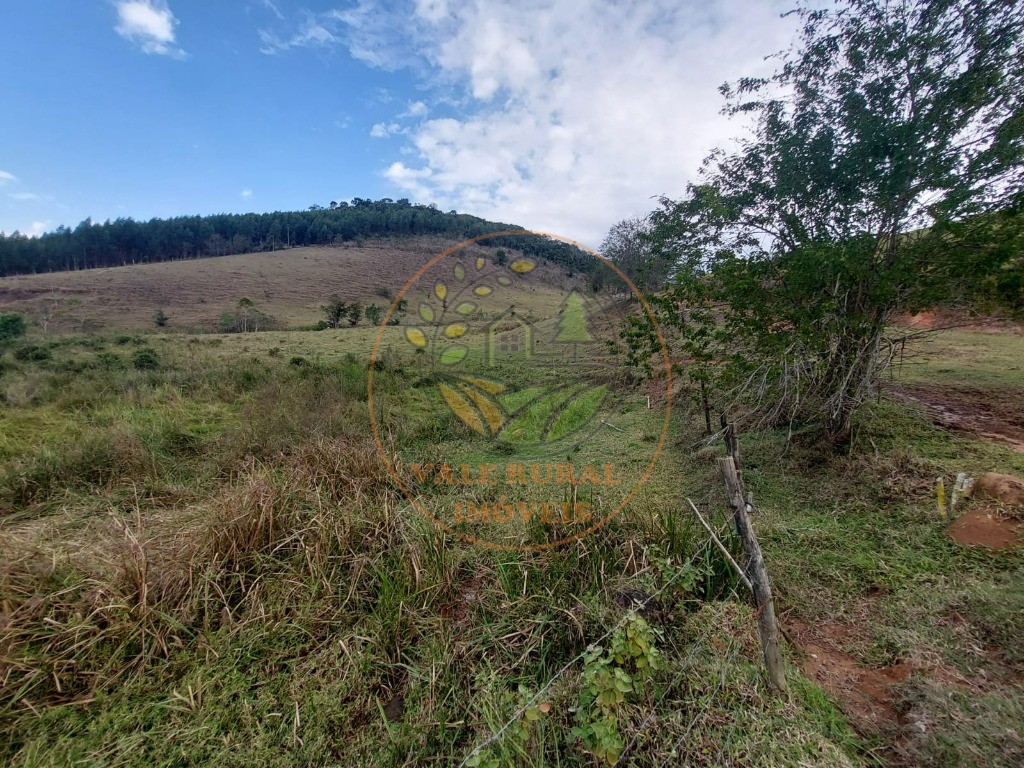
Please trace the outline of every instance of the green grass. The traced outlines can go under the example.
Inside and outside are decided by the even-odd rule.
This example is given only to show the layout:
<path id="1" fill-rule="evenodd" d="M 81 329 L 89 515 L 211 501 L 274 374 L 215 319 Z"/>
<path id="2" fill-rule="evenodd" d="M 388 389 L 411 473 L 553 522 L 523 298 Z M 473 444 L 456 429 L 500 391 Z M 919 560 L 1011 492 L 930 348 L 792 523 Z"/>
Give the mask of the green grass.
<path id="1" fill-rule="evenodd" d="M 894 374 L 899 381 L 915 385 L 945 385 L 949 386 L 1017 390 L 1021 388 L 1024 377 L 1024 335 L 1018 330 L 989 331 L 965 329 L 949 329 L 926 334 L 907 344 L 902 364 L 897 358 Z"/>
<path id="2" fill-rule="evenodd" d="M 882 402 L 860 420 L 850 456 L 835 456 L 767 432 L 741 435 L 747 483 L 760 507 L 755 518 L 783 616 L 857 625 L 856 640 L 845 649 L 864 666 L 909 662 L 951 670 L 973 684 L 916 672 L 900 690 L 897 706 L 908 726 L 896 733 L 857 735 L 834 696 L 800 674 L 791 648 L 790 694 L 779 698 L 766 689 L 750 601 L 725 600 L 736 582 L 683 503 L 688 495 L 720 526 L 726 521 L 716 468 L 689 413 L 678 407 L 658 467 L 625 512 L 577 543 L 541 551 L 496 551 L 467 543 L 427 522 L 395 491 L 370 438 L 366 372 L 371 328 L 339 331 L 186 337 L 154 333 L 141 340 L 72 336 L 50 341 L 50 360 L 0 359 L 0 555 L 0 603 L 7 620 L 0 631 L 0 756 L 11 765 L 365 765 L 456 764 L 566 663 L 623 617 L 623 593 L 652 594 L 686 561 L 698 569 L 662 596 L 648 620 L 662 631 L 665 666 L 619 713 L 629 766 L 659 764 L 678 742 L 677 763 L 791 766 L 869 765 L 891 755 L 894 741 L 923 765 L 1015 765 L 1013 723 L 1020 718 L 1020 600 L 1024 567 L 1020 552 L 995 555 L 954 545 L 933 513 L 933 477 L 989 469 L 1024 473 L 1024 459 L 1007 449 L 942 432 L 900 406 Z M 494 447 L 454 419 L 437 419 L 439 396 L 423 383 L 423 366 L 396 332 L 374 386 L 394 406 L 393 433 L 405 456 L 475 463 L 494 457 Z M 577 663 L 544 696 L 550 708 L 518 738 L 502 739 L 486 752 L 501 765 L 595 765 L 572 735 L 583 670 Z M 637 473 L 659 438 L 660 414 L 646 409 L 646 395 L 608 380 L 599 413 L 609 424 L 587 433 L 584 454 Z M 515 543 L 548 542 L 558 526 L 530 525 L 499 532 Z M 552 445 L 512 445 L 502 457 L 524 462 L 553 459 Z M 135 348 L 153 347 L 161 368 L 142 372 L 131 365 Z M 424 488 L 432 502 L 445 502 L 445 488 Z"/>

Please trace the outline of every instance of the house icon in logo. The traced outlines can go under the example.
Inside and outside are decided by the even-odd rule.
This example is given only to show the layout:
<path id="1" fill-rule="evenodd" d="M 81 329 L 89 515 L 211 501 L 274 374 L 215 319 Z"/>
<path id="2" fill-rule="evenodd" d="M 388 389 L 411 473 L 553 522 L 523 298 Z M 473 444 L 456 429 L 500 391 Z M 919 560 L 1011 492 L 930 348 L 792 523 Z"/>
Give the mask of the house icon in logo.
<path id="1" fill-rule="evenodd" d="M 502 362 L 513 362 L 516 358 L 531 357 L 534 353 L 534 334 L 532 325 L 516 315 L 514 305 L 487 326 L 487 363 L 492 367 Z"/>

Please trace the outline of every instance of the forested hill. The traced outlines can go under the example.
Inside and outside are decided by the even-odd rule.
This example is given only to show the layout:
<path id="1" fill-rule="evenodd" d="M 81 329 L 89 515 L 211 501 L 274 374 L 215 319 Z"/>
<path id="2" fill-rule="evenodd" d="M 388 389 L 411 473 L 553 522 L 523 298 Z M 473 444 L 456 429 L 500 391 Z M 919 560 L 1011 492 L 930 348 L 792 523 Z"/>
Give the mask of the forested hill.
<path id="1" fill-rule="evenodd" d="M 87 219 L 74 228 L 63 227 L 34 239 L 20 234 L 0 235 L 0 276 L 96 268 L 273 250 L 294 246 L 337 244 L 371 237 L 438 234 L 458 239 L 521 227 L 488 221 L 453 211 L 445 213 L 432 206 L 412 204 L 407 200 L 372 200 L 356 198 L 352 202 L 332 203 L 327 208 L 315 204 L 305 211 L 187 216 L 141 222 L 125 217 L 99 224 Z M 589 271 L 593 261 L 577 248 L 558 241 L 529 236 L 510 236 L 486 241 L 488 245 L 506 247 L 553 261 L 582 272 Z"/>

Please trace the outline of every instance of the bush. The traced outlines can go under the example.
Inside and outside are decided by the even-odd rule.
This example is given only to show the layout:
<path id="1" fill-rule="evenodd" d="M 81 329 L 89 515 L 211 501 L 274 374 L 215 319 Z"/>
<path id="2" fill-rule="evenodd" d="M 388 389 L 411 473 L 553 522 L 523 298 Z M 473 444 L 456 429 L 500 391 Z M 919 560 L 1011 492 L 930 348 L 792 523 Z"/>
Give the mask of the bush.
<path id="1" fill-rule="evenodd" d="M 28 326 L 23 316 L 19 314 L 0 314 L 0 344 L 11 341 L 24 335 Z"/>
<path id="2" fill-rule="evenodd" d="M 37 362 L 51 359 L 51 352 L 49 348 L 33 344 L 25 344 L 16 349 L 13 354 L 16 359 L 25 362 Z"/>
<path id="3" fill-rule="evenodd" d="M 133 357 L 133 365 L 136 370 L 157 370 L 160 366 L 159 357 L 155 350 L 149 347 L 142 347 L 136 351 Z"/>

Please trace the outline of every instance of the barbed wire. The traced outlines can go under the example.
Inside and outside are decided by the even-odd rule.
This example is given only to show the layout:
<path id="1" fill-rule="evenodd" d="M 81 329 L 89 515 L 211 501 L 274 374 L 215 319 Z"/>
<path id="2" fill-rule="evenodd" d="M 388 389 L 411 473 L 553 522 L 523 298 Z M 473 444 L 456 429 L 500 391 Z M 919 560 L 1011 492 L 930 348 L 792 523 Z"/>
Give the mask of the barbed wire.
<path id="1" fill-rule="evenodd" d="M 594 648 L 624 626 L 631 617 L 644 611 L 646 607 L 667 590 L 687 569 L 681 566 L 661 588 L 641 601 L 634 601 L 633 607 L 628 610 L 620 620 L 596 640 L 590 643 L 578 654 L 563 665 L 542 687 L 514 712 L 512 716 L 496 731 L 467 754 L 458 768 L 464 768 L 470 760 L 500 739 L 503 734 L 525 714 L 552 686 L 556 681 L 579 661 L 592 652 Z M 686 564 L 693 565 L 702 554 L 705 548 L 714 544 L 709 540 L 706 544 L 695 552 Z M 728 520 L 718 532 L 719 537 L 730 527 Z M 735 586 L 729 598 L 736 594 Z M 710 491 L 704 498 L 710 498 Z"/>

